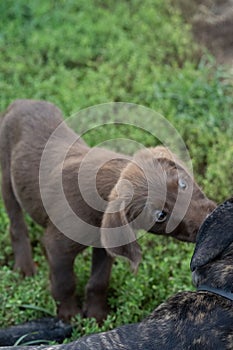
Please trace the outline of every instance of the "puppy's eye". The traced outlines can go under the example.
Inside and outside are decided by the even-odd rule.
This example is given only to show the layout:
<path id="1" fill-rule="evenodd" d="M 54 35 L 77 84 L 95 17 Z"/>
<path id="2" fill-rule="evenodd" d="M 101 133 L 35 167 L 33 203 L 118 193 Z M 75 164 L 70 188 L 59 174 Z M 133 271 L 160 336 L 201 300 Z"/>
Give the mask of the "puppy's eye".
<path id="1" fill-rule="evenodd" d="M 187 188 L 187 184 L 185 180 L 181 179 L 179 179 L 178 184 L 181 189 L 186 189 Z"/>
<path id="2" fill-rule="evenodd" d="M 155 222 L 161 223 L 165 221 L 167 217 L 167 213 L 166 212 L 162 210 L 163 211 L 157 210 L 155 212 Z"/>

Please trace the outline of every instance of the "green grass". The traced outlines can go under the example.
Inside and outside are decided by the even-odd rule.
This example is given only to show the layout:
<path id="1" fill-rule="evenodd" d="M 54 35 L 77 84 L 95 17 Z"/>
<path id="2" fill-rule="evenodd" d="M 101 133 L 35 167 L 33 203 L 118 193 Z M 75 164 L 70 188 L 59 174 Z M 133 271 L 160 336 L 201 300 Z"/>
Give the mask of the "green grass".
<path id="1" fill-rule="evenodd" d="M 175 127 L 184 139 L 192 157 L 196 179 L 209 197 L 219 202 L 233 194 L 233 146 L 232 85 L 227 72 L 223 67 L 217 67 L 212 57 L 205 55 L 201 56 L 191 36 L 189 27 L 183 20 L 179 12 L 166 1 L 158 0 L 133 1 L 91 0 L 45 1 L 8 0 L 0 2 L 0 110 L 2 111 L 16 98 L 46 99 L 54 103 L 62 109 L 66 117 L 80 109 L 100 103 L 124 101 L 146 106 L 164 115 Z M 192 288 L 189 264 L 194 246 L 178 242 L 170 238 L 157 237 L 147 234 L 141 240 L 144 256 L 137 275 L 132 274 L 127 263 L 119 258 L 115 262 L 109 292 L 110 315 L 101 329 L 108 329 L 126 323 L 139 321 L 170 295 L 178 291 Z M 7 326 L 43 316 L 43 311 L 19 308 L 22 304 L 33 305 L 55 313 L 55 306 L 49 292 L 48 269 L 39 241 L 41 230 L 27 218 L 30 228 L 35 260 L 38 266 L 38 274 L 33 278 L 21 279 L 18 273 L 12 271 L 13 259 L 8 232 L 8 219 L 0 198 L 0 327 Z M 77 290 L 81 298 L 90 271 L 90 248 L 77 258 L 76 269 L 79 280 Z M 75 327 L 73 339 L 81 335 L 99 330 L 94 320 L 82 320 L 78 317 L 73 320 Z M 99 132 L 86 134 L 86 140 L 91 146 L 108 136 L 117 137 L 118 130 L 104 128 Z M 154 144 L 154 139 L 139 130 L 125 129 L 122 133 L 148 146 Z"/>

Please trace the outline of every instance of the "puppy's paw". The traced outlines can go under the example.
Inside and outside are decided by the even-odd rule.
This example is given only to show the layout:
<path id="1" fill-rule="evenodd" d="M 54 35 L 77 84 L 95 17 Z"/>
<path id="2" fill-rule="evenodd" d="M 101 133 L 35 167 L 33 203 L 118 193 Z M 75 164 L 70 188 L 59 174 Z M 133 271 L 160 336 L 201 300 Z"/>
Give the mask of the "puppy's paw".
<path id="1" fill-rule="evenodd" d="M 84 317 L 91 318 L 95 318 L 98 324 L 101 325 L 106 318 L 107 318 L 108 312 L 109 311 L 107 306 L 103 307 L 96 305 L 92 305 L 90 306 L 85 306 L 83 314 Z"/>
<path id="2" fill-rule="evenodd" d="M 58 318 L 63 320 L 65 322 L 70 322 L 71 318 L 78 314 L 80 314 L 82 313 L 81 308 L 79 308 L 76 302 L 76 300 L 69 300 L 71 301 L 61 302 L 57 307 L 57 314 Z"/>
<path id="3" fill-rule="evenodd" d="M 36 274 L 36 265 L 33 261 L 29 261 L 29 262 L 22 259 L 18 259 L 15 263 L 14 265 L 14 269 L 15 271 L 19 271 L 22 275 L 24 277 L 28 277 L 32 276 Z"/>

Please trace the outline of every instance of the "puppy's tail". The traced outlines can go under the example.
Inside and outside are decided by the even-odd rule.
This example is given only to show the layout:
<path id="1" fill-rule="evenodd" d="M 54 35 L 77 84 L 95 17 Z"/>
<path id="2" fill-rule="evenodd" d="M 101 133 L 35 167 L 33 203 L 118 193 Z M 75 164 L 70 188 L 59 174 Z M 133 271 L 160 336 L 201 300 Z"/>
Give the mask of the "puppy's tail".
<path id="1" fill-rule="evenodd" d="M 1 129 L 1 124 L 3 119 L 3 115 L 5 114 L 1 113 L 0 114 L 0 127 Z"/>
<path id="2" fill-rule="evenodd" d="M 9 106 L 5 111 L 1 112 L 0 113 L 0 128 L 1 130 L 1 125 L 4 119 L 4 117 L 7 113 L 9 109 Z"/>

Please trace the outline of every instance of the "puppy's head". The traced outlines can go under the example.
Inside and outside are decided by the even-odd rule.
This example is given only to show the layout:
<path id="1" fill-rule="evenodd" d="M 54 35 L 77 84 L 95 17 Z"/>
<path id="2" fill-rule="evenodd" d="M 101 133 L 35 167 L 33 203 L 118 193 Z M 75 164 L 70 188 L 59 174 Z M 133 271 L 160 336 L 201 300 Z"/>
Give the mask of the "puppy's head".
<path id="1" fill-rule="evenodd" d="M 157 147 L 138 152 L 130 163 L 123 170 L 118 181 L 112 191 L 109 197 L 109 203 L 103 217 L 101 229 L 101 239 L 103 246 L 107 249 L 110 254 L 119 255 L 126 257 L 131 261 L 133 268 L 136 268 L 141 258 L 141 253 L 140 248 L 137 242 L 135 233 L 139 228 L 157 234 L 165 234 L 170 235 L 182 240 L 190 241 L 194 241 L 197 230 L 209 211 L 213 209 L 214 205 L 207 199 L 175 156 L 162 147 Z"/>
<path id="2" fill-rule="evenodd" d="M 210 287 L 222 289 L 233 293 L 233 243 L 232 243 L 215 258 L 204 265 L 198 267 L 193 270 L 192 275 L 193 284 L 197 287 L 205 285 Z"/>
<path id="3" fill-rule="evenodd" d="M 166 219 L 162 226 L 160 222 L 156 221 L 149 231 L 153 233 L 167 234 L 182 241 L 195 242 L 198 230 L 205 218 L 215 209 L 216 205 L 214 202 L 208 199 L 199 187 L 182 162 L 174 155 L 166 150 L 166 154 L 163 147 L 156 147 L 153 151 L 166 176 L 166 199 L 163 211 L 167 213 Z M 161 153 L 165 157 L 160 158 Z"/>
<path id="4" fill-rule="evenodd" d="M 203 284 L 210 284 L 216 287 L 224 287 L 226 282 L 227 284 L 230 279 L 232 285 L 233 275 L 233 198 L 227 200 L 216 208 L 203 223 L 198 233 L 196 246 L 192 257 L 190 266 L 193 273 L 193 281 L 196 286 Z"/>

